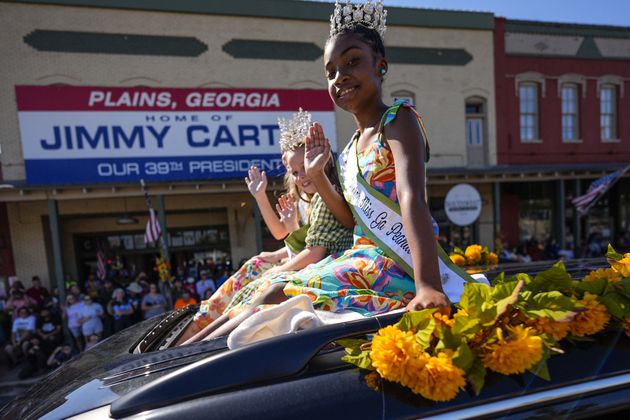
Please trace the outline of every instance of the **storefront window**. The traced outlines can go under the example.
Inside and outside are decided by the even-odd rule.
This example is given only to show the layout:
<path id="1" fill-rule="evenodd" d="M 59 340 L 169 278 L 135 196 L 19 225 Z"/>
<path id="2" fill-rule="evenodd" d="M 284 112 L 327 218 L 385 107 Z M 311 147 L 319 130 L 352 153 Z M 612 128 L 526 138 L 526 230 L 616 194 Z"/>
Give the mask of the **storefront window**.
<path id="1" fill-rule="evenodd" d="M 519 206 L 519 235 L 521 243 L 534 239 L 541 242 L 551 236 L 552 228 L 553 203 L 551 199 L 531 199 L 522 201 Z"/>
<path id="2" fill-rule="evenodd" d="M 95 271 L 96 263 L 96 254 L 99 249 L 103 251 L 107 259 L 125 275 L 133 273 L 145 272 L 150 276 L 154 274 L 153 268 L 155 256 L 160 252 L 157 246 L 147 246 L 144 242 L 144 232 L 140 231 L 133 232 L 102 234 L 87 234 L 75 235 L 75 241 L 78 271 L 81 278 L 86 278 L 89 273 Z M 176 266 L 191 260 L 195 261 L 213 258 L 229 257 L 230 247 L 229 228 L 226 224 L 221 226 L 195 227 L 169 230 L 167 237 L 167 242 L 172 263 Z"/>

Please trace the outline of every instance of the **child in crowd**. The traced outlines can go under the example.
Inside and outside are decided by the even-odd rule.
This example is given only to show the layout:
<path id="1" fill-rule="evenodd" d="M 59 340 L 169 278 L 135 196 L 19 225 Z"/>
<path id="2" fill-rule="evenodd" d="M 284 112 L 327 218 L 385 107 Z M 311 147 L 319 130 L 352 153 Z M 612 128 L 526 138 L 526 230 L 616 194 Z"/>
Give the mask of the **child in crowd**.
<path id="1" fill-rule="evenodd" d="M 279 234 L 291 233 L 285 240 L 286 247 L 273 253 L 263 253 L 249 261 L 233 276 L 227 280 L 211 298 L 203 302 L 191 325 L 179 341 L 183 342 L 213 322 L 224 323 L 230 316 L 223 313 L 233 305 L 245 302 L 255 297 L 255 293 L 243 294 L 250 289 L 244 289 L 255 281 L 257 286 L 251 288 L 251 292 L 264 289 L 267 285 L 264 280 L 284 272 L 296 271 L 319 261 L 329 254 L 335 254 L 349 248 L 352 243 L 351 231 L 341 225 L 327 208 L 305 172 L 304 163 L 305 139 L 311 119 L 310 114 L 301 110 L 289 121 L 280 120 L 280 143 L 283 159 L 287 167 L 287 186 L 292 197 L 296 197 L 307 204 L 306 220 L 302 228 L 298 225 L 295 205 L 292 199 L 286 196 L 281 197 L 277 207 L 282 219 L 277 221 L 286 223 L 285 230 Z M 265 175 L 252 168 L 246 181 L 252 193 L 255 197 L 267 188 Z M 337 184 L 337 179 L 334 164 L 330 161 L 324 172 L 332 184 Z M 265 196 L 257 199 L 262 211 L 269 203 Z M 268 214 L 265 220 L 270 224 L 276 223 Z M 267 209 L 272 212 L 270 204 Z"/>

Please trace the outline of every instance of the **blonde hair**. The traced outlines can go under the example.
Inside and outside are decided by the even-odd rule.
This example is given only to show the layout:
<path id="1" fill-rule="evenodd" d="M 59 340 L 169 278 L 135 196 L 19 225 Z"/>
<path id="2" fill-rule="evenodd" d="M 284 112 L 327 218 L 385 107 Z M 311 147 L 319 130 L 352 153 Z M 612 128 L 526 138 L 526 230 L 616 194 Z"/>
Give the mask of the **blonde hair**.
<path id="1" fill-rule="evenodd" d="M 301 147 L 304 147 L 303 143 L 301 146 L 294 149 L 285 151 L 282 155 L 282 161 L 286 169 L 283 181 L 284 186 L 287 193 L 295 200 L 302 200 L 306 202 L 310 202 L 310 197 L 307 199 L 304 198 L 296 183 L 295 182 L 294 177 L 288 165 L 287 155 L 290 153 L 293 153 Z"/>
<path id="2" fill-rule="evenodd" d="M 293 175 L 288 167 L 287 154 L 290 153 L 294 153 L 301 148 L 305 148 L 303 142 L 300 146 L 292 150 L 285 151 L 282 155 L 282 162 L 287 170 L 284 176 L 284 182 L 285 190 L 297 200 L 301 200 L 310 203 L 311 197 L 305 198 L 302 193 L 298 188 L 295 182 Z M 341 189 L 335 165 L 335 160 L 331 157 L 324 168 L 324 172 L 331 183 L 337 191 L 341 192 Z"/>

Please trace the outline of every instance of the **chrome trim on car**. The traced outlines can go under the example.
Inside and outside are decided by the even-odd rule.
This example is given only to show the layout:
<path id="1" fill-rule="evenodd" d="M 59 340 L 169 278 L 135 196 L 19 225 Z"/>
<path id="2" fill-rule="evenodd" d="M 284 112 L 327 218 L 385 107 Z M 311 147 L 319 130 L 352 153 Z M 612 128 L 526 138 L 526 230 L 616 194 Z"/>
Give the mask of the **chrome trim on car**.
<path id="1" fill-rule="evenodd" d="M 627 373 L 619 375 L 590 381 L 539 392 L 512 398 L 508 400 L 503 400 L 458 410 L 449 411 L 439 415 L 435 415 L 421 418 L 438 420 L 442 419 L 449 420 L 454 418 L 461 419 L 475 418 L 481 416 L 486 416 L 497 415 L 508 412 L 515 409 L 521 410 L 525 408 L 549 403 L 568 398 L 574 398 L 578 395 L 587 395 L 593 393 L 601 393 L 614 388 L 630 384 L 630 373 Z"/>

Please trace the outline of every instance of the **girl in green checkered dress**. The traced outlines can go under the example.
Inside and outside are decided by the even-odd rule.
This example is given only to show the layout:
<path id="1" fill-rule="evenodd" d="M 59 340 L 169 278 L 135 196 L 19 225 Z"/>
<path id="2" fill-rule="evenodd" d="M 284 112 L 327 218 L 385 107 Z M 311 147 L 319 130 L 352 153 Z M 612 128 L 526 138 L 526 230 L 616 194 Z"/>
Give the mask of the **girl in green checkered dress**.
<path id="1" fill-rule="evenodd" d="M 302 111 L 289 121 L 280 121 L 281 133 L 280 144 L 287 173 L 285 180 L 289 191 L 293 197 L 298 197 L 307 207 L 306 221 L 302 227 L 290 233 L 285 239 L 286 249 L 291 257 L 284 263 L 275 264 L 277 255 L 286 255 L 284 249 L 274 253 L 263 253 L 251 259 L 216 291 L 211 298 L 202 302 L 193 322 L 180 341 L 185 341 L 219 318 L 226 320 L 231 316 L 225 312 L 235 307 L 239 309 L 245 308 L 261 294 L 266 291 L 271 284 L 267 279 L 282 279 L 281 274 L 295 272 L 321 260 L 330 255 L 337 255 L 353 246 L 352 230 L 343 226 L 337 221 L 315 189 L 314 185 L 306 175 L 304 167 L 304 141 L 310 125 L 310 115 Z M 337 173 L 332 158 L 326 170 L 326 175 L 334 185 L 338 185 Z M 250 184 L 251 176 L 246 181 Z M 275 259 L 273 263 L 268 259 Z M 281 209 L 279 205 L 278 210 L 282 213 Z"/>

